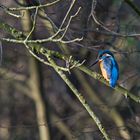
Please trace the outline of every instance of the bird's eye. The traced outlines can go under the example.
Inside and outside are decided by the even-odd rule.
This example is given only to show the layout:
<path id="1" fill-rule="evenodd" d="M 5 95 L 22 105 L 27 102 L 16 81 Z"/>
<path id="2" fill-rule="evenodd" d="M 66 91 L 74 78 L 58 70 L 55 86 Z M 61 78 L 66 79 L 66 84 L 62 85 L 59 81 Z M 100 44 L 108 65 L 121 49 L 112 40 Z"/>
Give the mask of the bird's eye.
<path id="1" fill-rule="evenodd" d="M 99 58 L 100 59 L 103 55 L 100 55 Z"/>
<path id="2" fill-rule="evenodd" d="M 103 57 L 102 56 L 105 54 L 100 54 L 99 57 L 99 59 Z"/>

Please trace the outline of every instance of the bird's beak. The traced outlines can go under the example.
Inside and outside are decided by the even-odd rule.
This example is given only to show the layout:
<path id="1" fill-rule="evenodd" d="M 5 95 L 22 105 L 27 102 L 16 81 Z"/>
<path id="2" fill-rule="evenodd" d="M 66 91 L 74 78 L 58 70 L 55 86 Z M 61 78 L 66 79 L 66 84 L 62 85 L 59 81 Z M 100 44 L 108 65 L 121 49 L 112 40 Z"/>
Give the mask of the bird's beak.
<path id="1" fill-rule="evenodd" d="M 97 60 L 92 64 L 89 66 L 91 67 L 97 63 L 98 63 L 99 59 L 95 59 Z"/>

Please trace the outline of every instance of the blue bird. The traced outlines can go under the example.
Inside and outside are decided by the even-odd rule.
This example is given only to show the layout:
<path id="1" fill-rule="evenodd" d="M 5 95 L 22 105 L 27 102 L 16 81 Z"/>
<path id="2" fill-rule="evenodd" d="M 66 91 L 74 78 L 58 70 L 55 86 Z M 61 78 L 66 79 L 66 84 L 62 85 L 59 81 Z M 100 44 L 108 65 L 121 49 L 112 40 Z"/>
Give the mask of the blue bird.
<path id="1" fill-rule="evenodd" d="M 119 78 L 119 68 L 114 56 L 109 50 L 101 50 L 101 52 L 100 50 L 96 61 L 91 65 L 97 64 L 95 63 L 99 62 L 101 71 L 104 78 L 108 81 L 109 81 L 110 86 L 114 88 L 116 86 L 118 78 Z"/>

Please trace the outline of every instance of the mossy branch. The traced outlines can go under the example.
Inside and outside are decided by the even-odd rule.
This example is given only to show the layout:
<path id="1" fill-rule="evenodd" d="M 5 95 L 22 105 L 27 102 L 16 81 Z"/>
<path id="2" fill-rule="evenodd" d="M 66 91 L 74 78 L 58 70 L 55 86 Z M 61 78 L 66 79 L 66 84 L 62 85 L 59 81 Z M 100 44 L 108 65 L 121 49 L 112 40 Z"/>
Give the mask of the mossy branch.
<path id="1" fill-rule="evenodd" d="M 28 44 L 29 48 L 28 46 L 28 49 L 30 49 L 29 47 L 31 47 L 33 49 L 46 56 L 47 57 L 49 62 L 50 62 L 50 67 L 51 65 L 54 69 L 65 82 L 73 92 L 85 108 L 89 114 L 95 122 L 97 125 L 99 129 L 105 138 L 106 140 L 110 140 L 110 139 L 104 128 L 101 123 L 97 116 L 95 114 L 90 107 L 86 102 L 83 96 L 82 95 L 69 80 L 63 72 L 59 67 L 58 68 L 56 63 L 52 60 L 50 56 L 52 55 L 60 58 L 64 60 L 68 59 L 68 57 L 64 56 L 61 54 L 57 52 L 50 50 L 45 49 L 41 46 L 36 44 Z M 16 35 L 16 39 L 21 39 L 23 40 L 27 38 L 20 32 L 14 28 L 12 30 L 12 27 L 8 25 L 3 23 L 2 21 L 0 24 L 1 24 L 0 28 L 4 29 L 6 31 L 10 34 L 15 37 Z M 76 60 L 74 64 L 73 62 L 73 65 L 78 63 L 77 62 Z M 6 29 L 9 28 L 11 29 Z M 30 51 L 32 50 L 28 50 Z"/>
<path id="2" fill-rule="evenodd" d="M 64 73 L 63 71 L 58 68 L 57 68 L 55 63 L 51 57 L 51 53 L 49 54 L 50 53 L 46 53 L 46 58 L 47 56 L 48 60 L 51 64 L 54 69 L 59 75 L 68 86 L 73 92 L 75 95 L 79 100 L 84 107 L 95 122 L 99 129 L 102 133 L 106 140 L 110 140 L 110 139 L 104 128 L 102 124 L 96 115 L 90 107 L 86 102 L 83 96 L 82 95 L 71 82 Z"/>
<path id="3" fill-rule="evenodd" d="M 47 49 L 46 49 L 40 45 L 38 44 L 28 44 L 30 48 L 31 48 L 37 52 L 44 55 L 44 54 L 48 53 L 56 57 L 65 61 L 67 61 L 69 58 L 69 56 L 67 56 L 56 51 L 51 50 Z M 6 32 L 13 36 L 15 38 L 20 40 L 24 40 L 26 38 L 24 34 L 23 33 L 19 31 L 7 24 L 0 20 L 0 29 L 2 29 Z M 89 69 L 85 66 L 83 65 L 79 65 L 77 68 L 84 72 L 95 79 L 98 80 L 103 83 L 107 85 L 108 87 L 109 85 L 109 83 L 99 74 Z M 140 97 L 138 97 L 134 95 L 126 89 L 122 87 L 119 85 L 118 85 L 113 89 L 115 90 L 122 94 L 126 97 L 128 96 L 129 97 L 136 102 L 140 103 Z M 77 64 L 78 62 L 73 59 L 71 61 L 71 65 Z M 39 61 L 44 62 L 44 61 L 40 59 Z M 46 63 L 43 64 L 50 64 L 45 61 Z M 58 67 L 60 68 L 59 65 Z M 31 51 L 30 49 L 29 51 Z"/>
<path id="4" fill-rule="evenodd" d="M 50 64 L 61 77 L 66 83 L 77 97 L 79 100 L 83 105 L 86 109 L 92 118 L 96 123 L 98 127 L 106 139 L 109 140 L 109 138 L 99 119 L 98 118 L 85 101 L 85 100 L 81 94 L 73 85 L 66 76 L 60 68 L 56 66 L 50 58 L 50 56 L 54 56 L 65 61 L 66 61 L 70 58 L 69 57 L 62 54 L 58 52 L 52 50 L 46 49 L 40 45 L 38 44 L 28 44 L 29 48 L 27 49 L 32 49 L 28 51 L 35 50 L 37 52 L 46 56 L 46 54 L 50 63 L 46 63 L 46 64 Z M 21 40 L 25 40 L 26 38 L 26 37 L 23 33 L 19 31 L 7 24 L 6 24 L 2 21 L 0 21 L 0 29 L 2 29 L 6 32 L 13 36 L 15 38 Z M 95 79 L 96 79 L 105 84 L 109 86 L 108 82 L 99 74 L 87 68 L 87 67 L 83 65 L 79 65 L 77 68 L 84 72 Z M 116 86 L 116 88 L 114 90 L 118 91 L 124 95 L 126 96 L 126 95 L 133 99 L 136 102 L 140 102 L 140 98 L 134 95 L 127 90 L 120 86 Z M 78 63 L 80 62 L 73 60 L 75 59 L 71 59 L 70 65 L 74 65 Z"/>

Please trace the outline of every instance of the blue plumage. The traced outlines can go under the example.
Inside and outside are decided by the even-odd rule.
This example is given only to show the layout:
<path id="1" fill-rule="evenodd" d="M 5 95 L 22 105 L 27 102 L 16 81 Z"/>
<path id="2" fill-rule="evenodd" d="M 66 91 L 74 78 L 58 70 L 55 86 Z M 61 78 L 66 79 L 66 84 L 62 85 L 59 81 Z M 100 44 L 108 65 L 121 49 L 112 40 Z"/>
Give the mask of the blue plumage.
<path id="1" fill-rule="evenodd" d="M 109 81 L 110 86 L 114 88 L 116 84 L 119 77 L 119 70 L 118 65 L 115 59 L 113 54 L 108 50 L 102 50 L 104 51 L 100 51 L 98 57 L 99 60 L 98 60 L 100 64 L 100 66 L 102 73 L 103 77 L 108 81 Z"/>

